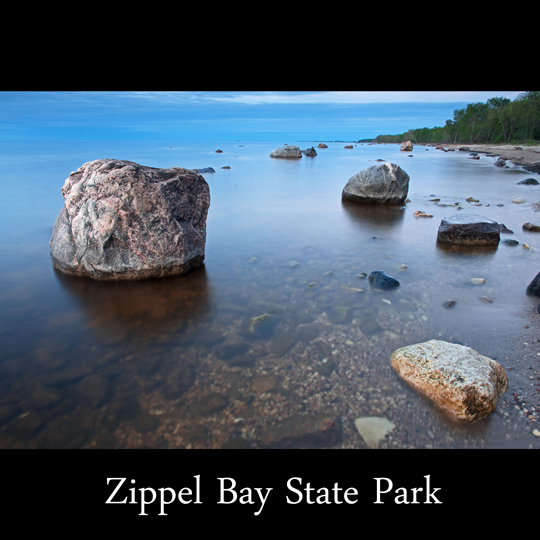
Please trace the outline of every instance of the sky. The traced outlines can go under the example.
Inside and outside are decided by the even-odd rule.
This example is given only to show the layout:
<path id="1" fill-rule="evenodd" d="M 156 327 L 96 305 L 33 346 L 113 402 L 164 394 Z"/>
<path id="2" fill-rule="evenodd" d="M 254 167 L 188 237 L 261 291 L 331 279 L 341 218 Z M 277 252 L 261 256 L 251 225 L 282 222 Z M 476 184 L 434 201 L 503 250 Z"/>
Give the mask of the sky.
<path id="1" fill-rule="evenodd" d="M 464 108 L 468 103 L 485 102 L 492 97 L 507 97 L 513 101 L 522 91 L 434 91 L 430 92 L 382 91 L 122 91 L 1 91 L 0 96 L 0 140 L 244 140 L 353 141 L 385 134 L 399 134 L 411 129 L 442 126 L 453 117 L 453 110 Z"/>

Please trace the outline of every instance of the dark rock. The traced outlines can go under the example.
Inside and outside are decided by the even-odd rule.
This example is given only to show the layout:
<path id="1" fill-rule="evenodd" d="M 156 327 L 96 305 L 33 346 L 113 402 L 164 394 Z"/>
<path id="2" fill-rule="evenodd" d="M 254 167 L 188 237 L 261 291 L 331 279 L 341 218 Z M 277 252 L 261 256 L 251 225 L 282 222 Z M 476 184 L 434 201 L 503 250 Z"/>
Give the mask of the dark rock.
<path id="1" fill-rule="evenodd" d="M 317 153 L 314 147 L 310 147 L 312 148 L 305 150 L 304 154 L 309 157 L 313 157 L 317 156 Z"/>
<path id="2" fill-rule="evenodd" d="M 505 244 L 511 246 L 515 246 L 519 245 L 519 242 L 516 240 L 510 239 L 506 239 L 500 242 L 503 244 Z"/>
<path id="3" fill-rule="evenodd" d="M 460 146 L 459 151 L 470 151 L 470 147 L 468 147 L 464 146 L 466 147 L 461 147 Z"/>
<path id="4" fill-rule="evenodd" d="M 195 381 L 195 369 L 192 363 L 181 363 L 174 366 L 167 375 L 166 380 L 167 381 L 163 388 L 163 394 L 168 399 L 174 399 L 179 397 L 191 387 Z"/>
<path id="5" fill-rule="evenodd" d="M 391 289 L 399 286 L 400 284 L 396 279 L 390 276 L 386 272 L 379 270 L 371 272 L 368 278 L 374 287 L 381 289 Z"/>
<path id="6" fill-rule="evenodd" d="M 137 418 L 133 423 L 133 426 L 136 431 L 143 434 L 152 431 L 156 430 L 159 425 L 159 420 L 154 416 L 150 414 L 145 413 Z"/>
<path id="7" fill-rule="evenodd" d="M 324 143 L 319 143 L 318 148 L 328 148 L 328 146 Z"/>
<path id="8" fill-rule="evenodd" d="M 211 167 L 205 167 L 207 168 L 198 169 L 194 169 L 194 171 L 200 173 L 200 174 L 209 173 L 215 173 L 215 170 Z"/>
<path id="9" fill-rule="evenodd" d="M 55 223 L 50 243 L 52 265 L 66 274 L 88 277 L 99 280 L 134 280 L 183 274 L 203 264 L 205 254 L 206 220 L 210 202 L 209 186 L 203 177 L 195 171 L 177 167 L 162 169 L 143 166 L 133 162 L 110 159 L 98 159 L 84 164 L 65 181 L 62 192 L 66 202 Z"/>
<path id="10" fill-rule="evenodd" d="M 513 234 L 514 234 L 514 232 L 506 227 L 505 224 L 499 224 L 499 229 L 500 233 Z"/>
<path id="11" fill-rule="evenodd" d="M 248 345 L 245 343 L 239 342 L 237 343 L 223 344 L 216 348 L 216 354 L 220 359 L 225 360 L 229 360 L 233 357 L 243 354 L 248 351 Z"/>
<path id="12" fill-rule="evenodd" d="M 527 222 L 522 225 L 523 230 L 527 230 L 533 232 L 540 232 L 540 223 L 538 222 Z"/>
<path id="13" fill-rule="evenodd" d="M 328 414 L 320 414 L 296 415 L 286 418 L 275 426 L 270 427 L 260 435 L 261 446 L 269 448 L 311 448 L 318 447 L 329 448 L 335 446 L 342 438 L 341 426 L 338 418 L 334 413 Z"/>
<path id="14" fill-rule="evenodd" d="M 107 397 L 108 397 L 110 385 L 109 381 L 104 377 L 97 375 L 91 375 L 81 380 L 78 386 L 78 393 L 83 403 L 95 408 L 103 404 Z"/>
<path id="15" fill-rule="evenodd" d="M 448 301 L 444 302 L 443 306 L 447 308 L 453 308 L 456 304 L 457 302 L 452 300 L 450 301 Z"/>
<path id="16" fill-rule="evenodd" d="M 325 362 L 321 362 L 315 369 L 318 374 L 325 377 L 330 377 L 333 372 L 337 369 L 338 365 L 333 359 L 330 359 Z"/>
<path id="17" fill-rule="evenodd" d="M 449 218 L 445 218 L 442 220 L 438 230 L 438 241 L 445 243 L 469 245 L 497 245 L 500 240 L 500 231 L 498 223 L 489 219 L 476 215 L 457 214 Z"/>
<path id="18" fill-rule="evenodd" d="M 410 177 L 402 168 L 397 165 L 387 162 L 377 165 L 375 165 L 359 172 L 352 176 L 347 183 L 342 192 L 342 199 L 361 203 L 376 204 L 401 205 L 404 203 L 407 197 Z"/>
<path id="19" fill-rule="evenodd" d="M 539 183 L 536 179 L 532 178 L 528 178 L 517 183 L 519 186 L 519 184 L 526 185 L 538 185 Z"/>
<path id="20" fill-rule="evenodd" d="M 540 272 L 539 272 L 527 287 L 527 293 L 535 296 L 539 296 L 540 298 Z"/>
<path id="21" fill-rule="evenodd" d="M 211 393 L 201 398 L 197 403 L 192 406 L 192 412 L 197 416 L 207 416 L 216 412 L 220 411 L 228 405 L 228 401 L 225 397 L 220 394 L 215 393 Z"/>
<path id="22" fill-rule="evenodd" d="M 248 441 L 242 437 L 239 436 L 231 439 L 223 444 L 220 449 L 246 449 L 250 447 L 250 445 Z"/>
<path id="23" fill-rule="evenodd" d="M 499 158 L 494 164 L 497 167 L 504 167 L 506 166 L 506 162 L 503 160 Z"/>
<path id="24" fill-rule="evenodd" d="M 212 328 L 207 328 L 200 332 L 198 336 L 198 341 L 205 346 L 209 348 L 214 346 L 222 342 L 225 338 L 222 333 L 216 330 L 210 329 Z"/>

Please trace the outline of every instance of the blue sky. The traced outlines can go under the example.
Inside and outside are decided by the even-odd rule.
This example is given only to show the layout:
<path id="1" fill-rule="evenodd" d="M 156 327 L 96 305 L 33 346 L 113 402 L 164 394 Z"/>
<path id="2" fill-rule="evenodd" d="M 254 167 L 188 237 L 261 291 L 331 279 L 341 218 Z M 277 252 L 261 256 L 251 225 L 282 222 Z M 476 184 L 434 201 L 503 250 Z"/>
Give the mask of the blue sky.
<path id="1" fill-rule="evenodd" d="M 416 128 L 441 126 L 453 116 L 453 111 L 473 102 L 483 102 L 492 97 L 516 98 L 521 91 L 424 92 L 320 91 L 112 91 L 0 91 L 0 140 L 285 140 L 355 140 L 374 137 L 380 134 L 398 134 Z"/>

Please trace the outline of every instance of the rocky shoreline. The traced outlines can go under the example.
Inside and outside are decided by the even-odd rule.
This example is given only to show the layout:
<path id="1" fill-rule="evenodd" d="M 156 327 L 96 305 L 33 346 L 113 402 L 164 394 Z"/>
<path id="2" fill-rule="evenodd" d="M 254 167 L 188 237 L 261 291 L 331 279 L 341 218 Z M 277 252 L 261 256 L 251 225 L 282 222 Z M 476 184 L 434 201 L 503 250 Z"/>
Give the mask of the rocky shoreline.
<path id="1" fill-rule="evenodd" d="M 459 151 L 463 148 L 467 148 L 472 152 L 489 154 L 493 157 L 504 158 L 512 163 L 513 165 L 522 167 L 525 171 L 536 173 L 540 173 L 540 145 L 532 146 L 500 145 L 491 144 L 481 145 L 453 144 L 446 144 L 442 146 L 449 151 Z"/>

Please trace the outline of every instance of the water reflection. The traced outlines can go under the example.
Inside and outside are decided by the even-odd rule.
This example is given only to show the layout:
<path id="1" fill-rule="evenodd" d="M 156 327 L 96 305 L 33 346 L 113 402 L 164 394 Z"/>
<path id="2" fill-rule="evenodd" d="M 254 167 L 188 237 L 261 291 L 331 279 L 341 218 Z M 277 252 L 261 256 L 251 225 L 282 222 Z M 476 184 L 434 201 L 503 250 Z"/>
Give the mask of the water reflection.
<path id="1" fill-rule="evenodd" d="M 72 296 L 83 308 L 89 320 L 89 325 L 100 337 L 103 341 L 113 341 L 118 342 L 130 336 L 138 340 L 167 340 L 174 339 L 174 335 L 183 331 L 188 325 L 205 316 L 208 312 L 212 303 L 211 291 L 204 266 L 184 275 L 160 279 L 145 280 L 132 282 L 99 282 L 89 278 L 69 276 L 55 269 L 55 275 L 62 288 Z"/>
<path id="2" fill-rule="evenodd" d="M 387 231 L 394 227 L 402 224 L 405 213 L 403 206 L 364 204 L 348 201 L 342 201 L 342 207 L 345 211 L 345 215 L 349 218 L 351 223 L 358 225 L 365 226 L 367 230 L 371 229 L 375 232 Z"/>

